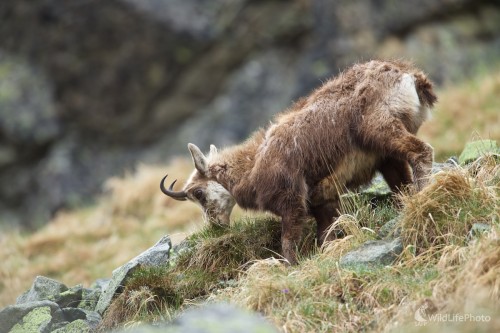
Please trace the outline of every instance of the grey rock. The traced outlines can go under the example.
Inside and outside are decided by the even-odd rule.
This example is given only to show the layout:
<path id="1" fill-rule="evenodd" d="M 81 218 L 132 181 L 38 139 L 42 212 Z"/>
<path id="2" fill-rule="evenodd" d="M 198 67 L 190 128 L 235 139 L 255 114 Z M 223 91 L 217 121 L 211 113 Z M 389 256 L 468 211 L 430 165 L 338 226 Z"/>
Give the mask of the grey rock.
<path id="1" fill-rule="evenodd" d="M 104 290 L 109 284 L 111 280 L 110 278 L 101 278 L 94 281 L 94 282 L 90 287 L 91 289 Z"/>
<path id="2" fill-rule="evenodd" d="M 217 332 L 222 333 L 238 332 L 243 333 L 258 333 L 256 332 L 276 333 L 278 330 L 265 320 L 259 315 L 250 313 L 234 307 L 228 304 L 213 304 L 208 306 L 189 310 L 184 313 L 172 323 L 173 332 L 213 333 Z"/>
<path id="3" fill-rule="evenodd" d="M 360 189 L 360 193 L 361 193 L 370 197 L 371 198 L 378 198 L 387 196 L 392 194 L 392 192 L 389 187 L 380 173 L 377 173 L 376 175 L 371 182 L 367 185 Z"/>
<path id="4" fill-rule="evenodd" d="M 80 319 L 85 320 L 87 316 L 85 310 L 76 308 L 69 307 L 67 308 L 63 308 L 62 311 L 64 316 L 68 322 L 71 322 Z"/>
<path id="5" fill-rule="evenodd" d="M 80 303 L 78 304 L 78 308 L 82 308 L 81 309 L 93 311 L 95 308 L 101 294 L 101 289 L 97 289 L 85 288 L 82 291 L 82 295 Z"/>
<path id="6" fill-rule="evenodd" d="M 388 238 L 392 238 L 399 237 L 401 233 L 401 219 L 397 217 L 395 218 L 390 220 L 383 225 L 380 229 L 378 233 L 378 236 L 383 239 Z"/>
<path id="7" fill-rule="evenodd" d="M 77 320 L 82 320 L 89 324 L 87 325 L 93 329 L 97 327 L 102 318 L 97 312 L 93 311 L 89 311 L 84 309 L 74 308 L 63 308 L 62 311 L 65 318 L 69 323 L 73 322 Z"/>
<path id="8" fill-rule="evenodd" d="M 17 298 L 16 304 L 22 304 L 26 303 L 39 301 L 46 300 L 56 301 L 61 293 L 68 291 L 68 287 L 65 285 L 55 280 L 45 277 L 41 276 L 37 276 L 34 281 L 30 289 Z"/>
<path id="9" fill-rule="evenodd" d="M 82 285 L 79 285 L 72 287 L 67 290 L 62 292 L 58 295 L 55 298 L 55 302 L 58 303 L 61 308 L 72 307 L 77 307 L 82 300 L 83 289 Z"/>
<path id="10" fill-rule="evenodd" d="M 170 256 L 169 264 L 173 266 L 177 263 L 177 260 L 179 256 L 186 252 L 191 250 L 193 246 L 193 242 L 188 239 L 184 239 L 178 244 L 173 247 Z"/>
<path id="11" fill-rule="evenodd" d="M 185 332 L 196 333 L 231 333 L 235 332 L 244 333 L 276 333 L 279 331 L 258 314 L 245 311 L 228 304 L 212 304 L 203 307 L 190 309 L 183 313 L 171 323 L 160 323 L 155 327 L 147 325 L 140 326 L 129 330 L 120 331 L 118 332 L 143 333 L 181 333 Z"/>
<path id="12" fill-rule="evenodd" d="M 176 31 L 187 34 L 201 40 L 208 39 L 212 39 L 218 36 L 221 32 L 225 31 L 228 26 L 234 19 L 245 2 L 244 0 L 223 0 L 207 2 L 203 0 L 194 0 L 190 1 L 176 0 L 171 0 L 167 2 L 160 0 L 120 0 L 126 3 L 130 4 L 155 19 L 167 24 Z"/>
<path id="13" fill-rule="evenodd" d="M 210 103 L 200 109 L 193 118 L 183 124 L 173 133 L 162 138 L 151 153 L 157 154 L 156 150 L 174 154 L 183 154 L 187 153 L 186 142 L 193 142 L 201 147 L 213 144 L 218 147 L 230 145 L 244 140 L 249 133 L 267 124 L 275 114 L 289 106 L 293 96 L 293 87 L 282 83 L 297 80 L 293 68 L 294 58 L 282 51 L 267 51 L 258 54 L 235 71 L 228 77 L 227 82 L 217 97 Z"/>
<path id="14" fill-rule="evenodd" d="M 87 333 L 94 332 L 95 330 L 96 329 L 89 325 L 89 323 L 84 320 L 79 319 L 74 321 L 52 331 L 50 332 L 53 333 Z"/>
<path id="15" fill-rule="evenodd" d="M 51 328 L 57 324 L 65 321 L 62 311 L 56 303 L 47 300 L 43 301 L 38 301 L 8 306 L 0 311 L 0 327 L 3 332 L 19 333 L 30 332 L 37 332 L 46 333 L 50 332 Z"/>
<path id="16" fill-rule="evenodd" d="M 471 228 L 471 229 L 468 234 L 468 239 L 470 240 L 478 237 L 483 235 L 483 234 L 488 232 L 492 229 L 491 225 L 484 223 L 474 223 Z"/>
<path id="17" fill-rule="evenodd" d="M 32 148 L 43 145 L 57 138 L 61 133 L 61 124 L 56 112 L 53 97 L 53 89 L 51 83 L 41 71 L 27 62 L 8 54 L 0 50 L 0 132 L 4 135 L 6 140 L 16 145 L 29 144 Z"/>
<path id="18" fill-rule="evenodd" d="M 460 155 L 458 159 L 461 165 L 467 164 L 474 161 L 480 157 L 486 154 L 495 154 L 500 157 L 500 149 L 497 145 L 496 140 L 477 140 L 479 141 L 468 142 Z"/>
<path id="19" fill-rule="evenodd" d="M 103 290 L 95 309 L 101 315 L 105 312 L 115 295 L 121 292 L 126 279 L 138 266 L 158 266 L 167 264 L 170 257 L 171 241 L 168 236 L 164 236 L 152 247 L 131 260 L 129 262 L 113 271 L 112 277 L 107 287 Z"/>
<path id="20" fill-rule="evenodd" d="M 452 169 L 458 167 L 459 163 L 457 158 L 456 157 L 452 157 L 443 163 L 433 162 L 431 171 L 433 175 L 441 171 Z"/>
<path id="21" fill-rule="evenodd" d="M 340 260 L 340 265 L 344 267 L 360 265 L 391 265 L 400 253 L 401 254 L 403 250 L 401 239 L 397 238 L 393 240 L 381 240 L 369 241 L 363 244 L 358 248 L 345 254 Z"/>

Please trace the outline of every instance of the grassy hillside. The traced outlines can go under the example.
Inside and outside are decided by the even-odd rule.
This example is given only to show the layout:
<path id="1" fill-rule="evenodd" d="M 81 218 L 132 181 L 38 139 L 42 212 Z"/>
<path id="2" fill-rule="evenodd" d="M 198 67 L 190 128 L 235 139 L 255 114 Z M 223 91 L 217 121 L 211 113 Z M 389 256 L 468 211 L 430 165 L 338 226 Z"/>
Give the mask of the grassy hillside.
<path id="1" fill-rule="evenodd" d="M 196 286 L 186 285 L 177 296 L 192 299 L 228 300 L 263 313 L 279 326 L 289 331 L 327 331 L 333 328 L 355 331 L 368 322 L 374 323 L 364 329 L 389 331 L 406 323 L 411 330 L 425 330 L 414 326 L 413 313 L 424 303 L 443 312 L 465 312 L 477 307 L 497 320 L 489 322 L 488 330 L 499 327 L 498 310 L 491 304 L 498 304 L 500 283 L 500 256 L 498 244 L 499 202 L 499 167 L 495 163 L 482 166 L 481 171 L 460 170 L 437 181 L 435 185 L 419 195 L 406 197 L 402 213 L 407 232 L 403 235 L 407 248 L 397 265 L 372 271 L 340 269 L 335 262 L 342 253 L 363 241 L 374 237 L 372 230 L 377 230 L 382 215 L 386 218 L 399 213 L 391 208 L 384 212 L 371 210 L 356 201 L 340 220 L 347 227 L 349 236 L 303 258 L 299 267 L 286 267 L 277 260 L 257 260 L 270 256 L 267 252 L 239 253 L 222 277 L 229 282 L 222 288 L 214 288 L 213 283 L 221 280 L 219 275 L 204 277 Z M 81 283 L 88 285 L 97 278 L 110 276 L 112 270 L 152 245 L 164 234 L 171 234 L 175 243 L 203 225 L 199 208 L 190 203 L 177 202 L 166 197 L 158 190 L 158 182 L 166 172 L 180 179 L 186 179 L 192 167 L 190 161 L 178 159 L 165 166 L 138 166 L 137 170 L 126 177 L 110 179 L 106 185 L 107 192 L 94 207 L 60 213 L 46 226 L 34 234 L 24 234 L 17 231 L 0 234 L 0 307 L 13 303 L 18 295 L 28 288 L 36 275 L 49 276 L 70 285 Z M 435 147 L 437 160 L 458 154 L 466 142 L 475 136 L 500 141 L 500 70 L 439 91 L 440 100 L 432 120 L 425 125 L 420 135 Z M 271 217 L 251 218 L 235 225 L 226 238 L 228 249 L 223 254 L 236 253 L 230 245 L 232 234 L 241 244 L 243 236 L 251 230 L 272 233 L 276 226 Z M 495 225 L 495 230 L 480 241 L 466 242 L 466 228 L 478 221 Z M 124 315 L 118 307 L 117 318 L 130 321 L 142 320 L 145 314 L 133 309 Z M 222 234 L 204 230 L 200 237 L 220 246 Z M 139 276 L 129 292 L 149 281 L 150 276 L 161 276 L 164 272 L 149 272 L 143 280 Z M 206 268 L 206 259 L 216 260 L 218 253 L 212 250 L 214 257 L 184 262 L 191 267 L 198 264 Z M 244 275 L 240 273 L 241 260 L 256 260 Z M 174 313 L 182 303 L 172 304 L 161 303 L 159 308 Z M 241 221 L 242 212 L 237 210 L 232 220 Z M 155 282 L 168 285 L 167 281 L 160 277 Z M 450 182 L 454 187 L 439 186 Z M 429 214 L 439 220 L 428 219 Z M 469 302 L 455 301 L 466 298 Z"/>
<path id="2" fill-rule="evenodd" d="M 436 174 L 426 188 L 418 194 L 403 196 L 403 209 L 396 209 L 389 200 L 374 207 L 360 196 L 344 198 L 343 213 L 337 222 L 346 230 L 347 237 L 327 244 L 318 250 L 314 248 L 312 223 L 300 247 L 302 255 L 298 266 L 291 267 L 278 258 L 280 225 L 278 220 L 273 218 L 237 219 L 230 229 L 203 228 L 189 237 L 190 248 L 178 257 L 174 266 L 139 270 L 128 280 L 124 291 L 113 303 L 106 314 L 103 324 L 106 328 L 168 318 L 187 307 L 206 302 L 225 301 L 260 312 L 286 332 L 357 332 L 361 331 L 380 332 L 418 330 L 424 328 L 416 326 L 415 313 L 425 306 L 426 315 L 443 314 L 483 316 L 490 319 L 483 322 L 451 323 L 455 329 L 465 333 L 469 330 L 491 332 L 500 329 L 500 165 L 496 156 L 481 160 L 467 168 L 455 168 Z M 397 215 L 401 220 L 404 251 L 394 266 L 339 266 L 339 257 L 363 242 L 376 238 L 382 222 Z M 492 226 L 491 232 L 469 236 L 469 230 L 478 222 Z M 439 331 L 450 323 L 435 323 L 430 321 L 424 329 Z"/>
<path id="3" fill-rule="evenodd" d="M 460 84 L 442 89 L 438 94 L 439 99 L 431 120 L 424 123 L 418 135 L 435 148 L 436 160 L 442 160 L 460 152 L 466 142 L 479 138 L 486 139 L 500 140 L 500 68 L 494 68 L 471 79 Z"/>
<path id="4" fill-rule="evenodd" d="M 49 224 L 34 234 L 24 234 L 17 231 L 6 232 L 0 235 L 0 307 L 13 303 L 18 295 L 29 287 L 36 275 L 52 277 L 69 285 L 83 284 L 88 286 L 98 278 L 111 276 L 111 271 L 151 246 L 163 235 L 169 234 L 175 244 L 181 241 L 186 235 L 203 225 L 200 208 L 193 204 L 178 202 L 167 197 L 159 191 L 159 181 L 167 172 L 181 179 L 187 179 L 192 167 L 191 161 L 178 158 L 167 166 L 138 166 L 136 171 L 122 178 L 112 178 L 105 185 L 106 193 L 94 207 L 59 213 Z M 241 215 L 241 210 L 236 209 L 235 216 Z"/>

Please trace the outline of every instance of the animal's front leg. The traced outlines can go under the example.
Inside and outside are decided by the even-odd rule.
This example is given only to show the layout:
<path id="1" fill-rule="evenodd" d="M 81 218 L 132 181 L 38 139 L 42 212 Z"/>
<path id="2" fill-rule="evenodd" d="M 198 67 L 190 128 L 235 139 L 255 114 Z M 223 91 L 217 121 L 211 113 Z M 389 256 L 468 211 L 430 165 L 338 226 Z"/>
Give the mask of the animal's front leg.
<path id="1" fill-rule="evenodd" d="M 325 240 L 329 241 L 337 238 L 338 234 L 342 232 L 341 230 L 335 230 L 328 234 L 327 235 L 328 230 L 333 223 L 335 217 L 338 217 L 339 202 L 338 199 L 333 201 L 324 203 L 320 205 L 309 208 L 312 215 L 313 215 L 317 223 L 317 239 L 318 245 L 322 245 Z"/>
<path id="2" fill-rule="evenodd" d="M 292 216 L 288 215 L 282 217 L 282 235 L 281 233 L 282 250 L 284 258 L 292 265 L 297 265 L 297 249 L 300 241 L 302 237 L 304 218 L 303 216 Z"/>

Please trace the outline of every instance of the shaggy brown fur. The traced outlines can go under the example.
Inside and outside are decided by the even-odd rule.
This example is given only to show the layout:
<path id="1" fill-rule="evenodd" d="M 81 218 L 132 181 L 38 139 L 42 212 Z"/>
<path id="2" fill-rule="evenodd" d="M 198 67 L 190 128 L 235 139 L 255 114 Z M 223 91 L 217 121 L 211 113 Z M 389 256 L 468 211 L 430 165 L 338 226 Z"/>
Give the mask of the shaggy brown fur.
<path id="1" fill-rule="evenodd" d="M 279 115 L 266 131 L 259 131 L 243 144 L 212 154 L 206 159 L 196 146 L 189 145 L 197 170 L 185 190 L 203 181 L 215 181 L 227 190 L 241 207 L 269 211 L 282 218 L 282 247 L 284 256 L 291 264 L 296 262 L 295 247 L 301 236 L 303 223 L 308 215 L 314 216 L 318 224 L 318 237 L 321 242 L 326 231 L 337 211 L 339 194 L 346 189 L 352 189 L 370 181 L 378 169 L 394 192 L 409 184 L 414 184 L 417 191 L 423 188 L 431 167 L 433 156 L 432 148 L 414 136 L 437 99 L 432 89 L 432 84 L 422 72 L 408 63 L 398 62 L 372 61 L 355 65 L 338 76 L 328 81 L 307 97 L 300 100 L 287 111 Z"/>

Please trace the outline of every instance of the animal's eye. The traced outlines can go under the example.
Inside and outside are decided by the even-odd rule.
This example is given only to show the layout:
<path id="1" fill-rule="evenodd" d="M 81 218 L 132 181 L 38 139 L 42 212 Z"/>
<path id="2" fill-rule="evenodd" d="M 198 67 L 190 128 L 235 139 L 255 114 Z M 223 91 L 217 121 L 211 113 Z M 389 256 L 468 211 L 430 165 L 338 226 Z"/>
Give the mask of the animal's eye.
<path id="1" fill-rule="evenodd" d="M 193 193 L 194 197 L 199 200 L 203 197 L 203 191 L 200 189 L 196 189 Z"/>

